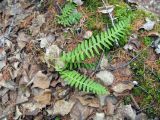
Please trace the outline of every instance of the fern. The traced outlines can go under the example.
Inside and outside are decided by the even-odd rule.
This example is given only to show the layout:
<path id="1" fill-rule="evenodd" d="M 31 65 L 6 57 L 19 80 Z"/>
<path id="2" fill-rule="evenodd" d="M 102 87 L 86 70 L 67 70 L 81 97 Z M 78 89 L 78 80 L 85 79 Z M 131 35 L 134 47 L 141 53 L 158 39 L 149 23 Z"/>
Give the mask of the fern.
<path id="1" fill-rule="evenodd" d="M 96 67 L 96 63 L 90 63 L 92 64 L 86 63 L 67 63 L 66 67 L 67 66 L 66 68 L 71 70 L 79 68 L 93 69 Z"/>
<path id="2" fill-rule="evenodd" d="M 128 25 L 129 27 L 129 21 L 131 20 L 127 19 L 129 20 L 121 21 L 116 25 L 112 28 L 107 31 L 101 33 L 95 36 L 95 37 L 93 36 L 88 40 L 83 41 L 80 45 L 79 43 L 78 46 L 72 51 L 68 53 L 63 53 L 62 58 L 64 61 L 69 62 L 80 62 L 86 59 L 86 58 L 90 58 L 95 56 L 95 54 L 100 54 L 99 49 L 104 50 L 104 46 L 105 47 L 109 49 L 110 49 L 111 46 L 113 46 L 113 41 L 114 43 L 115 39 L 119 40 L 119 39 L 124 37 L 126 33 L 127 29 Z"/>
<path id="3" fill-rule="evenodd" d="M 74 12 L 75 8 L 76 8 L 76 4 L 72 3 L 67 3 L 69 4 L 66 4 L 62 10 L 62 15 L 58 16 L 58 23 L 64 26 L 64 27 L 69 26 L 78 22 L 80 19 L 82 15 L 80 13 L 76 12 Z"/>
<path id="4" fill-rule="evenodd" d="M 80 89 L 78 90 L 82 90 L 86 92 L 91 92 L 97 94 L 106 94 L 107 92 L 105 88 L 106 87 L 104 87 L 101 85 L 97 83 L 92 80 L 87 78 L 86 76 L 82 75 L 81 75 L 75 71 L 71 71 L 65 70 L 67 71 L 62 71 L 60 72 L 61 78 L 68 82 L 69 85 L 73 87 L 74 85 L 74 87 Z"/>

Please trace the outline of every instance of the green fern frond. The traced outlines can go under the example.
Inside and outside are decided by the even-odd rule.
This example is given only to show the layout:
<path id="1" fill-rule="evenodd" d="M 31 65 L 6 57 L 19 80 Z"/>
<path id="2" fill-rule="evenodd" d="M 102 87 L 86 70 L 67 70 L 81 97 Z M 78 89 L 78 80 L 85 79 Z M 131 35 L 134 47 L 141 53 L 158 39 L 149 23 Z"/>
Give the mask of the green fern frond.
<path id="1" fill-rule="evenodd" d="M 73 11 L 76 9 L 76 4 L 72 3 L 67 3 L 62 10 L 62 14 L 59 16 L 58 17 L 58 24 L 60 24 L 64 26 L 64 27 L 72 25 L 78 22 L 82 16 L 80 13 L 76 12 Z"/>
<path id="2" fill-rule="evenodd" d="M 130 22 L 128 21 L 130 20 L 124 20 L 126 21 L 121 21 L 112 28 L 107 31 L 101 33 L 95 36 L 95 37 L 93 36 L 89 39 L 84 41 L 80 44 L 72 51 L 68 53 L 63 53 L 62 57 L 62 61 L 63 60 L 67 62 L 80 62 L 86 59 L 86 58 L 90 58 L 95 56 L 95 54 L 100 54 L 99 49 L 105 50 L 104 49 L 105 47 L 109 49 L 110 49 L 111 46 L 113 46 L 113 42 L 116 40 L 114 39 L 118 40 L 126 35 L 126 31 L 128 31 L 128 27 Z"/>
<path id="3" fill-rule="evenodd" d="M 84 75 L 80 75 L 78 72 L 74 71 L 69 71 L 68 70 L 60 72 L 61 78 L 65 80 L 69 85 L 73 87 L 74 85 L 74 87 L 79 89 L 80 90 L 87 92 L 91 92 L 97 94 L 106 94 L 107 92 L 106 88 L 90 79 L 89 79 L 85 76 Z"/>
<path id="4" fill-rule="evenodd" d="M 67 63 L 66 67 L 67 66 L 66 68 L 70 70 L 76 69 L 79 68 L 94 69 L 96 67 L 96 63 L 90 63 L 92 64 L 86 63 Z"/>

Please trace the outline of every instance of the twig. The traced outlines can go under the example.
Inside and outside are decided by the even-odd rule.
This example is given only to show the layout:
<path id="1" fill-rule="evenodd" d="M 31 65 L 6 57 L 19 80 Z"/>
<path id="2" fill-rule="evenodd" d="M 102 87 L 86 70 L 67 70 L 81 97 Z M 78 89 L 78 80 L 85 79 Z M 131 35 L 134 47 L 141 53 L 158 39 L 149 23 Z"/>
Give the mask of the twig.
<path id="1" fill-rule="evenodd" d="M 103 51 L 100 58 L 98 63 L 94 71 L 90 76 L 91 77 L 95 76 L 94 75 L 98 70 L 100 66 L 100 64 L 104 55 L 104 51 Z"/>
<path id="2" fill-rule="evenodd" d="M 109 16 L 111 20 L 112 24 L 112 26 L 115 26 L 113 17 L 111 13 L 112 12 L 109 12 Z M 106 8 L 107 10 L 107 4 L 103 1 L 105 0 L 102 0 L 102 1 Z"/>
<path id="3" fill-rule="evenodd" d="M 140 57 L 138 56 L 142 53 L 141 52 L 139 53 L 129 61 L 126 63 L 120 66 L 113 68 L 106 68 L 109 70 L 113 71 L 118 69 L 123 68 L 127 66 L 131 63 L 138 57 Z"/>
<path id="4" fill-rule="evenodd" d="M 131 63 L 136 59 L 138 58 L 136 57 L 140 57 L 139 56 L 142 52 L 150 47 L 153 43 L 152 41 L 152 43 L 139 52 L 136 56 L 131 59 L 131 60 L 124 64 L 114 68 L 113 67 L 109 68 L 105 68 L 108 70 L 114 71 L 115 70 L 126 67 L 127 66 Z"/>
<path id="5" fill-rule="evenodd" d="M 140 108 L 138 104 L 134 98 L 132 94 L 130 94 L 130 96 L 137 110 L 140 110 Z"/>

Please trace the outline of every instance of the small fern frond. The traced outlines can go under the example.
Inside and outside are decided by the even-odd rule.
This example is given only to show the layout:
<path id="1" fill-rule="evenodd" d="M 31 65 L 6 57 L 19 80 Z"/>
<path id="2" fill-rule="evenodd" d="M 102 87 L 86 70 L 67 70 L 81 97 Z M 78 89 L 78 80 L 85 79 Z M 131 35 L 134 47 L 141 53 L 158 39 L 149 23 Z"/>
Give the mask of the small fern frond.
<path id="1" fill-rule="evenodd" d="M 58 24 L 60 24 L 64 26 L 64 27 L 72 25 L 78 22 L 82 16 L 80 13 L 76 12 L 73 11 L 76 9 L 76 4 L 72 3 L 67 3 L 62 10 L 62 14 L 59 16 L 58 17 Z"/>
<path id="2" fill-rule="evenodd" d="M 79 89 L 80 90 L 87 92 L 91 92 L 95 94 L 106 94 L 107 92 L 106 88 L 98 83 L 94 82 L 93 80 L 89 79 L 85 76 L 84 75 L 80 75 L 78 72 L 74 71 L 70 71 L 66 70 L 67 71 L 62 71 L 60 72 L 61 78 L 65 80 L 69 85 L 73 87 L 74 85 L 74 87 Z"/>
<path id="3" fill-rule="evenodd" d="M 121 21 L 116 25 L 112 28 L 107 31 L 101 33 L 95 36 L 95 37 L 93 36 L 89 39 L 84 41 L 80 44 L 72 51 L 68 53 L 64 53 L 62 56 L 62 59 L 67 62 L 80 62 L 86 59 L 86 58 L 90 58 L 95 56 L 95 54 L 100 54 L 99 49 L 100 49 L 104 50 L 105 46 L 107 49 L 110 49 L 111 46 L 113 46 L 113 42 L 116 40 L 114 39 L 118 40 L 126 35 L 127 28 L 129 25 L 129 20 L 124 20 L 126 21 Z"/>
<path id="4" fill-rule="evenodd" d="M 74 70 L 72 69 L 77 69 L 78 68 L 79 69 L 80 68 L 93 69 L 96 67 L 96 63 L 90 63 L 92 64 L 86 63 L 67 63 L 66 67 L 67 65 L 67 69 Z"/>

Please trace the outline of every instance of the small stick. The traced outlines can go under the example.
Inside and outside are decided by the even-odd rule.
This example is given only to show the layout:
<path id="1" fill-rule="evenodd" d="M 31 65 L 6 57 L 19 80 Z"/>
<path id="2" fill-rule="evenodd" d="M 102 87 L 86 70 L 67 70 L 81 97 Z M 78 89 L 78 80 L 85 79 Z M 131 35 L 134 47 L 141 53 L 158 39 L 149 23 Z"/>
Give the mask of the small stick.
<path id="1" fill-rule="evenodd" d="M 98 70 L 100 66 L 100 64 L 104 55 L 104 51 L 103 51 L 100 58 L 98 63 L 94 71 L 90 76 L 91 77 L 95 76 L 94 75 Z"/>
<path id="2" fill-rule="evenodd" d="M 132 94 L 130 94 L 130 96 L 137 110 L 140 110 L 140 108 L 138 104 L 134 98 Z"/>
<path id="3" fill-rule="evenodd" d="M 129 61 L 126 63 L 118 67 L 112 68 L 108 68 L 105 70 L 112 70 L 113 71 L 118 69 L 123 68 L 127 66 L 131 63 L 138 57 L 139 57 L 139 56 L 142 52 L 150 47 L 153 43 L 152 41 L 152 43 L 142 50 L 134 57 Z"/>

